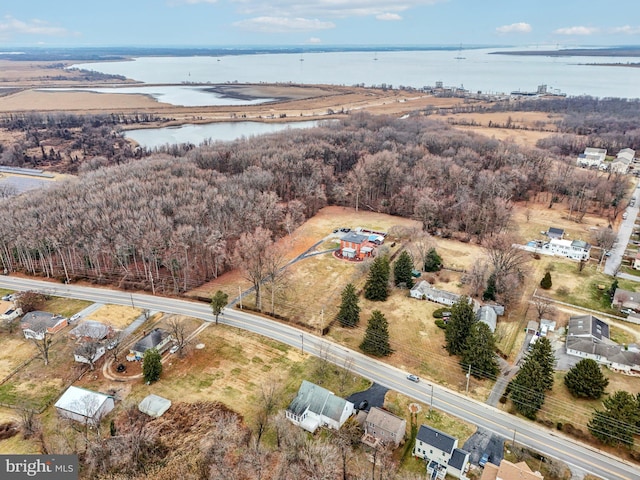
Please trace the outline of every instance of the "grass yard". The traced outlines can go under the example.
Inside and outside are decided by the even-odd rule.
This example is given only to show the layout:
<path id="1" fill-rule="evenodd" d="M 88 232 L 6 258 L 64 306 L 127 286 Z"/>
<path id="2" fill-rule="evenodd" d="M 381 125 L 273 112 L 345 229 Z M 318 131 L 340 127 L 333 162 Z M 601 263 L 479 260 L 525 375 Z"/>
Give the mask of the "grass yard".
<path id="1" fill-rule="evenodd" d="M 119 305 L 104 305 L 96 310 L 86 317 L 87 320 L 91 320 L 98 321 L 111 326 L 115 329 L 119 330 L 125 328 L 137 318 L 144 313 L 142 309 Z"/>
<path id="2" fill-rule="evenodd" d="M 18 328 L 12 335 L 5 331 L 0 337 L 0 380 L 4 379 L 9 374 L 22 363 L 36 355 L 37 353 L 35 346 L 28 340 L 24 338 L 22 331 Z"/>

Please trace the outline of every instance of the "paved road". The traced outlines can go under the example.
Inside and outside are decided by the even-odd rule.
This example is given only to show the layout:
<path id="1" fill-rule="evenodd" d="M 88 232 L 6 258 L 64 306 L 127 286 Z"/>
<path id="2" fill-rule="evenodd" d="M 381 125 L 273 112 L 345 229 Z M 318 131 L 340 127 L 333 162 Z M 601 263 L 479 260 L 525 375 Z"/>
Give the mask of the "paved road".
<path id="1" fill-rule="evenodd" d="M 634 191 L 633 196 L 636 200 L 636 205 L 633 207 L 629 207 L 624 211 L 628 213 L 627 219 L 622 220 L 615 245 L 611 251 L 611 256 L 607 258 L 605 265 L 604 272 L 605 274 L 613 276 L 621 264 L 623 256 L 630 239 L 632 233 L 636 218 L 639 212 L 640 206 L 640 187 L 637 187 Z"/>
<path id="2" fill-rule="evenodd" d="M 640 468 L 618 458 L 577 442 L 554 431 L 550 431 L 443 387 L 425 382 L 413 383 L 406 379 L 406 372 L 312 334 L 306 333 L 292 327 L 241 311 L 226 309 L 220 317 L 221 323 L 253 332 L 295 347 L 303 348 L 305 354 L 321 355 L 339 366 L 351 361 L 355 373 L 396 391 L 483 428 L 501 437 L 530 447 L 544 454 L 608 480 L 638 480 Z M 41 281 L 0 276 L 0 287 L 17 290 L 38 290 L 49 294 L 98 302 L 126 305 L 134 303 L 136 307 L 190 316 L 211 322 L 215 320 L 208 304 L 142 294 L 133 294 L 107 289 L 57 284 Z"/>

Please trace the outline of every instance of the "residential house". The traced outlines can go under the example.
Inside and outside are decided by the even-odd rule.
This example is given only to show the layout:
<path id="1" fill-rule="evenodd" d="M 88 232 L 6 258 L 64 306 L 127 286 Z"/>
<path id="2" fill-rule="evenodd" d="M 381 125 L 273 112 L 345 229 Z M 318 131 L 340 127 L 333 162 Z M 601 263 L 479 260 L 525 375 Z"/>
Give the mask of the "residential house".
<path id="1" fill-rule="evenodd" d="M 424 299 L 438 303 L 451 306 L 459 300 L 460 295 L 435 288 L 425 280 L 423 280 L 413 287 L 410 291 L 411 298 Z"/>
<path id="2" fill-rule="evenodd" d="M 634 259 L 633 265 L 633 269 L 638 270 L 640 270 L 640 250 L 636 255 Z"/>
<path id="3" fill-rule="evenodd" d="M 350 232 L 340 239 L 340 253 L 344 258 L 362 259 L 368 256 L 372 256 L 373 248 L 369 243 L 368 236 L 354 232 Z"/>
<path id="4" fill-rule="evenodd" d="M 466 479 L 466 471 L 468 470 L 469 458 L 469 453 L 463 450 L 457 448 L 458 444 L 457 439 L 445 433 L 426 425 L 421 425 L 417 434 L 413 454 L 414 456 L 424 459 L 427 465 L 427 476 L 432 480 L 443 480 L 447 474 L 457 478 Z"/>
<path id="5" fill-rule="evenodd" d="M 76 362 L 83 363 L 91 365 L 98 361 L 106 352 L 106 347 L 102 344 L 98 342 L 89 340 L 78 346 L 74 351 L 74 359 Z"/>
<path id="6" fill-rule="evenodd" d="M 614 294 L 612 302 L 612 307 L 620 309 L 624 308 L 628 308 L 633 310 L 640 309 L 640 293 L 617 288 Z"/>
<path id="7" fill-rule="evenodd" d="M 584 153 L 578 155 L 577 162 L 577 166 L 585 167 L 586 168 L 595 167 L 599 168 L 601 164 L 605 161 L 607 150 L 598 148 L 586 147 Z"/>
<path id="8" fill-rule="evenodd" d="M 476 313 L 476 317 L 478 321 L 484 323 L 488 326 L 492 333 L 494 333 L 497 325 L 497 314 L 494 308 L 491 306 L 486 305 L 479 308 L 478 312 Z"/>
<path id="9" fill-rule="evenodd" d="M 503 459 L 498 467 L 491 463 L 487 463 L 484 468 L 480 480 L 545 480 L 541 473 L 532 471 L 527 464 L 523 461 L 515 464 Z"/>
<path id="10" fill-rule="evenodd" d="M 145 351 L 153 348 L 157 349 L 162 354 L 170 345 L 173 339 L 172 335 L 169 332 L 159 328 L 155 328 L 136 343 L 130 352 L 138 358 L 142 358 Z"/>
<path id="11" fill-rule="evenodd" d="M 629 148 L 625 148 L 619 152 L 616 158 L 611 163 L 610 167 L 610 171 L 614 173 L 627 174 L 634 160 L 635 154 L 635 150 Z"/>
<path id="12" fill-rule="evenodd" d="M 565 234 L 564 230 L 559 228 L 553 227 L 549 227 L 546 233 L 547 236 L 551 239 L 563 239 Z"/>
<path id="13" fill-rule="evenodd" d="M 41 340 L 43 339 L 46 333 L 53 334 L 66 327 L 68 324 L 67 318 L 42 311 L 34 311 L 26 313 L 21 322 L 20 327 L 22 328 L 25 338 L 29 338 Z"/>
<path id="14" fill-rule="evenodd" d="M 114 408 L 114 397 L 73 386 L 70 386 L 58 400 L 55 404 L 55 408 L 60 416 L 87 424 L 96 425 Z"/>
<path id="15" fill-rule="evenodd" d="M 626 346 L 617 344 L 609 339 L 609 325 L 592 315 L 585 315 L 576 317 L 571 317 L 567 328 L 566 349 L 568 355 L 584 358 L 592 359 L 601 364 L 606 366 L 612 370 L 629 375 L 640 375 L 640 347 L 634 344 Z"/>
<path id="16" fill-rule="evenodd" d="M 91 320 L 87 320 L 78 325 L 69 332 L 69 334 L 72 338 L 85 340 L 86 341 L 98 341 L 107 337 L 112 331 L 111 327 L 100 322 Z"/>
<path id="17" fill-rule="evenodd" d="M 562 256 L 575 260 L 588 260 L 590 256 L 591 245 L 585 241 L 577 240 L 552 239 L 548 242 L 543 244 L 542 249 L 536 251 L 544 254 Z"/>
<path id="18" fill-rule="evenodd" d="M 372 447 L 376 448 L 379 446 L 393 446 L 396 448 L 403 442 L 406 431 L 406 420 L 378 407 L 371 407 L 364 422 L 364 434 L 362 438 L 362 442 Z"/>
<path id="19" fill-rule="evenodd" d="M 338 430 L 354 412 L 354 404 L 341 398 L 336 396 L 328 390 L 305 380 L 303 380 L 298 392 L 286 411 L 286 416 L 291 422 L 312 433 L 319 427 L 324 426 Z"/>

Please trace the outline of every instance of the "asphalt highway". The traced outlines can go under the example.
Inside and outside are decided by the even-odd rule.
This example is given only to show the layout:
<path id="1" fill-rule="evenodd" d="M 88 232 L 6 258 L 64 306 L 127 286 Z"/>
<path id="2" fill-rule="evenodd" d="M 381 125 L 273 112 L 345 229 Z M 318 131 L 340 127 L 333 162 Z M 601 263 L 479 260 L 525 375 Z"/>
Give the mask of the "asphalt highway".
<path id="1" fill-rule="evenodd" d="M 640 480 L 640 467 L 565 436 L 559 432 L 551 431 L 490 406 L 440 386 L 431 384 L 423 380 L 418 383 L 408 381 L 406 372 L 315 335 L 244 311 L 225 309 L 219 319 L 220 323 L 252 332 L 301 349 L 304 353 L 322 357 L 340 366 L 347 366 L 355 373 L 433 407 L 490 431 L 506 439 L 531 448 L 546 456 L 563 461 L 569 465 L 607 480 Z M 189 316 L 211 322 L 215 320 L 209 305 L 205 303 L 99 288 L 69 285 L 5 276 L 0 276 L 0 287 L 17 291 L 34 290 L 51 295 L 79 299 L 108 304 L 131 305 L 135 307 Z"/>

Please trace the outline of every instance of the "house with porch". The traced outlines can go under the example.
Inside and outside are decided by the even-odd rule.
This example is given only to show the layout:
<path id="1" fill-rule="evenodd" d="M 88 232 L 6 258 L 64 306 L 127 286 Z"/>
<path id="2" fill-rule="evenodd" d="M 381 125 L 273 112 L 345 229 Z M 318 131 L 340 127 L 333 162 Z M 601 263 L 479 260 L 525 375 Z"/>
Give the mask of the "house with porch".
<path id="1" fill-rule="evenodd" d="M 350 232 L 340 239 L 340 253 L 342 257 L 352 259 L 361 259 L 372 256 L 374 248 L 370 243 L 368 235 L 366 235 L 354 232 Z"/>
<path id="2" fill-rule="evenodd" d="M 552 239 L 548 242 L 543 244 L 542 249 L 537 249 L 536 252 L 550 255 L 563 256 L 570 259 L 582 261 L 587 260 L 590 258 L 591 245 L 585 241 L 579 240 Z"/>
<path id="3" fill-rule="evenodd" d="M 65 317 L 41 311 L 34 311 L 26 313 L 21 321 L 20 326 L 26 339 L 30 339 L 43 340 L 46 334 L 54 334 L 64 328 L 68 325 L 68 321 Z"/>
<path id="4" fill-rule="evenodd" d="M 378 407 L 371 407 L 367 415 L 363 425 L 364 429 L 364 434 L 362 438 L 363 443 L 374 448 L 383 447 L 388 447 L 397 448 L 404 440 L 406 429 L 406 420 Z"/>
<path id="5" fill-rule="evenodd" d="M 301 385 L 297 394 L 285 412 L 287 418 L 296 425 L 314 434 L 317 428 L 324 426 L 338 431 L 346 421 L 354 412 L 354 404 L 344 399 L 338 397 L 328 390 L 305 380 L 303 380 Z"/>
<path id="6" fill-rule="evenodd" d="M 466 479 L 466 473 L 469 468 L 469 453 L 463 450 L 458 448 L 458 439 L 436 429 L 426 425 L 421 425 L 416 437 L 413 456 L 424 459 L 426 465 L 428 478 L 432 480 L 444 480 L 446 475 L 450 475 L 455 478 Z"/>

